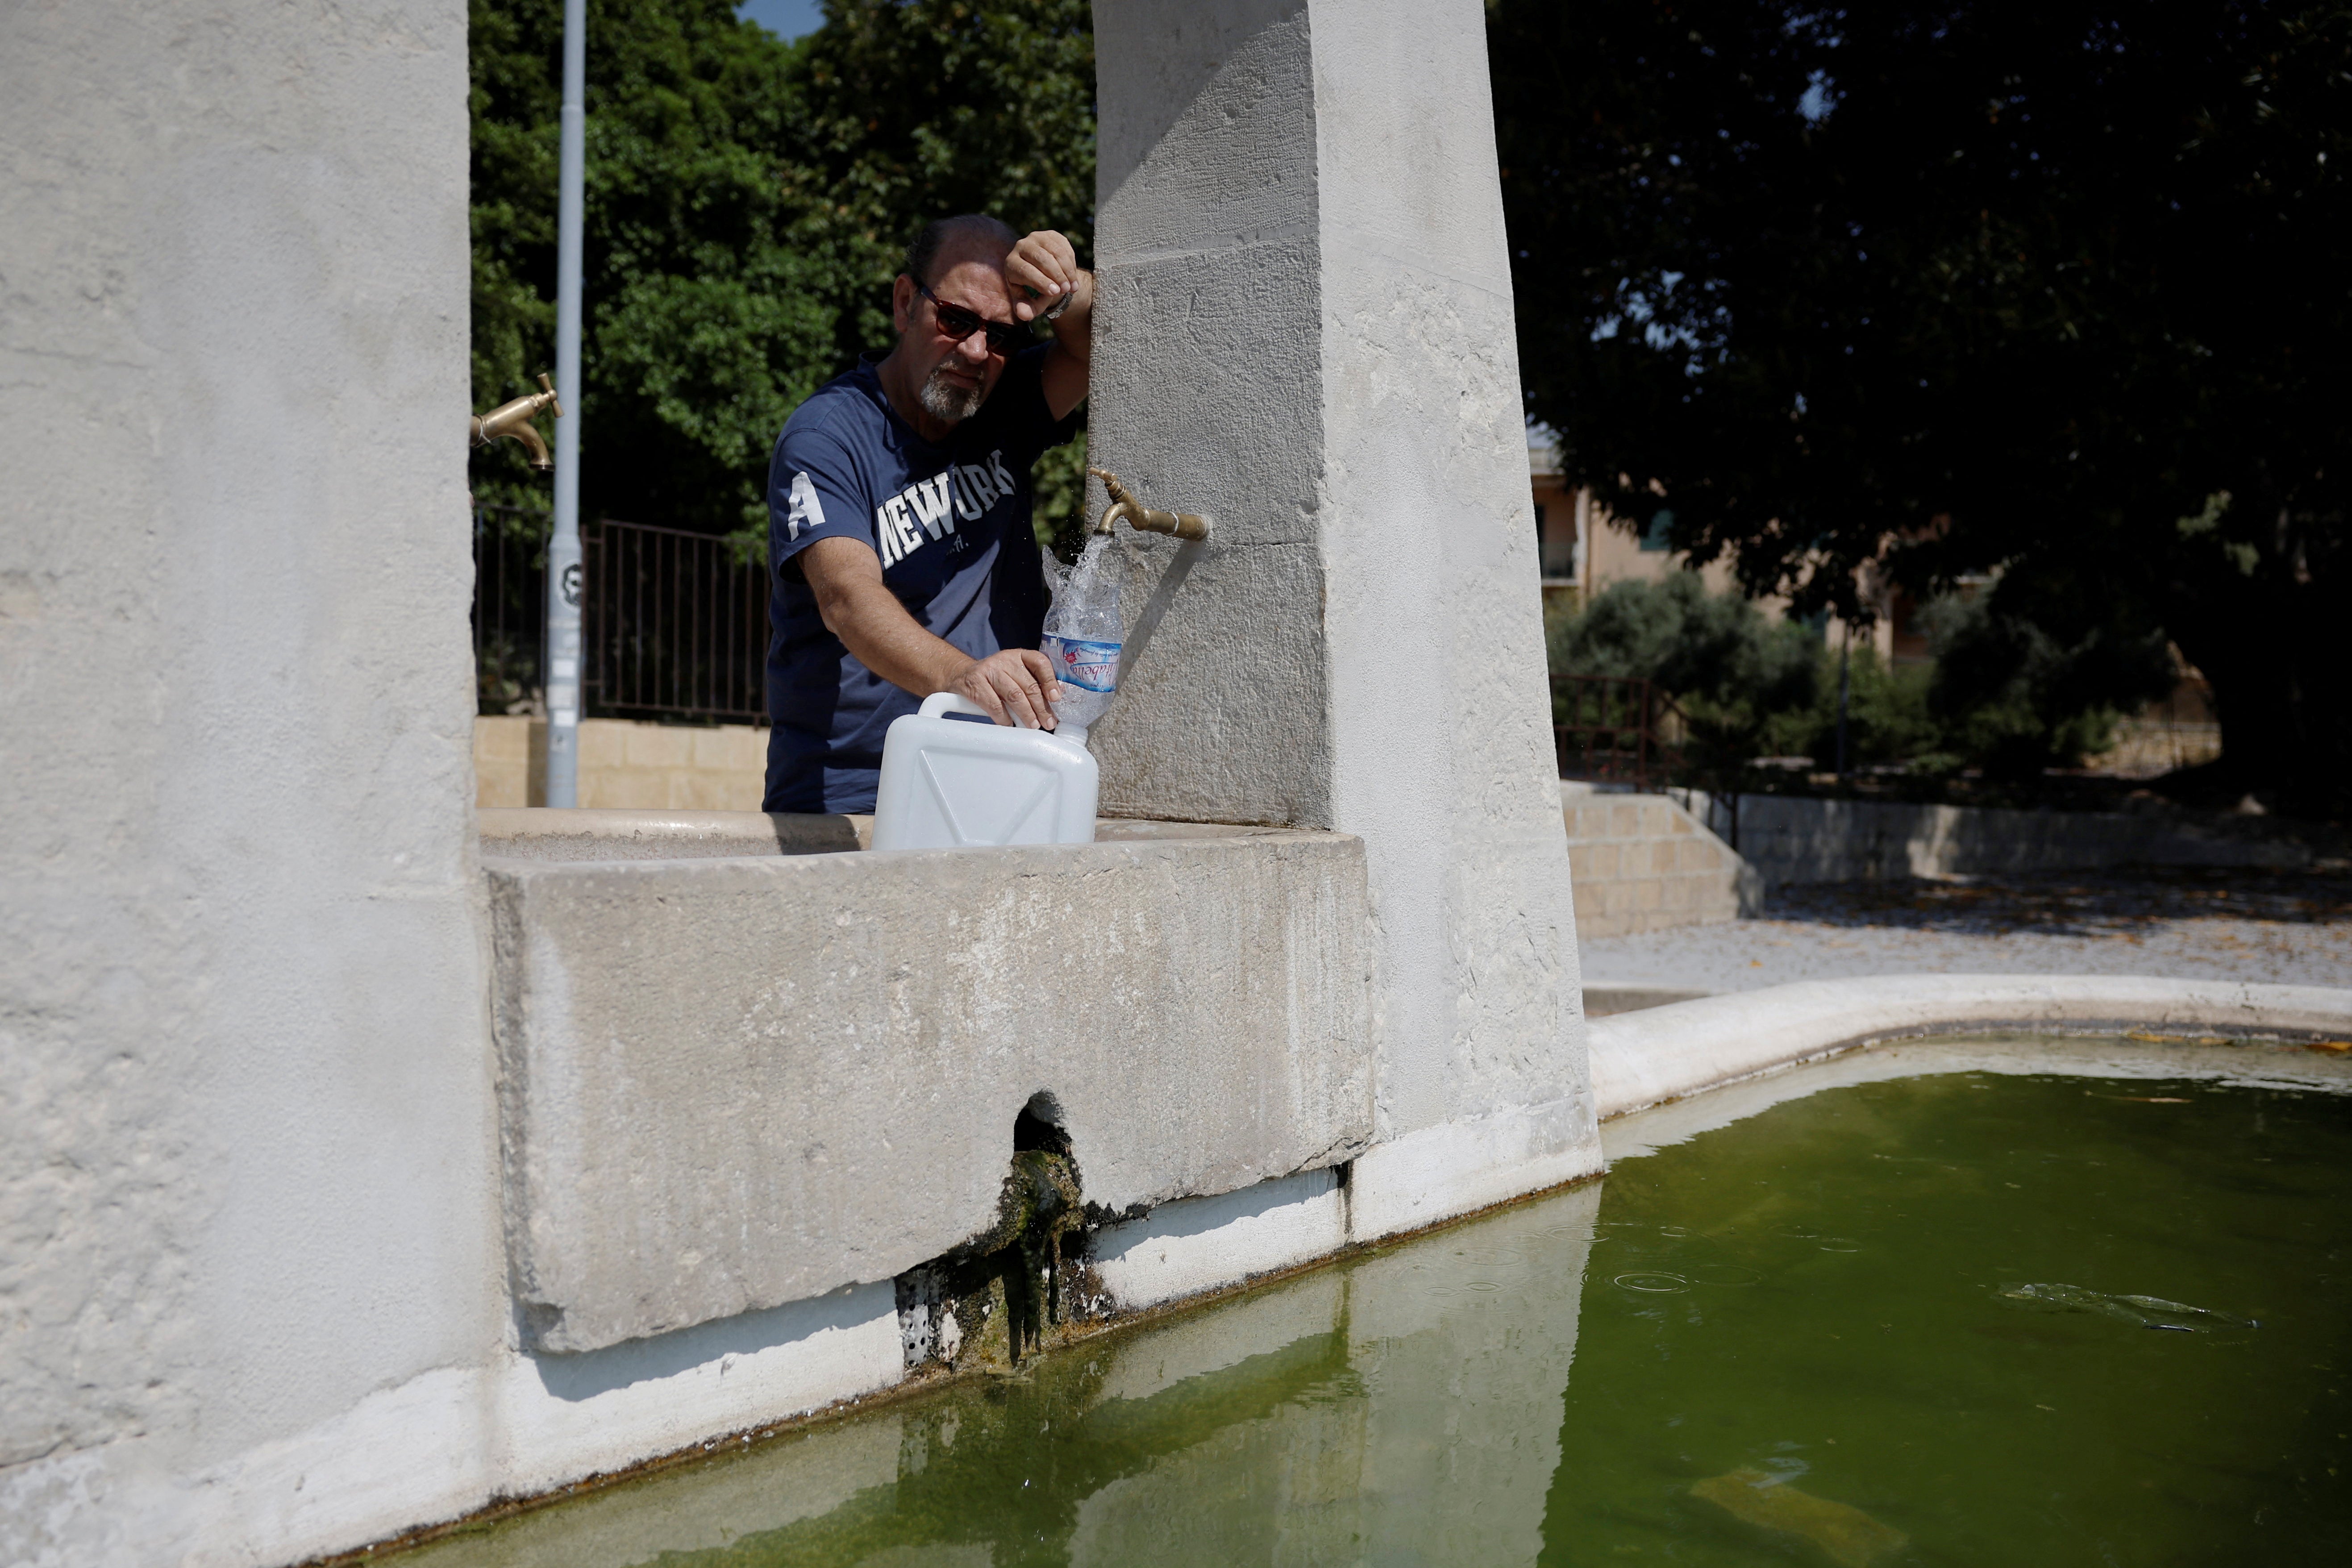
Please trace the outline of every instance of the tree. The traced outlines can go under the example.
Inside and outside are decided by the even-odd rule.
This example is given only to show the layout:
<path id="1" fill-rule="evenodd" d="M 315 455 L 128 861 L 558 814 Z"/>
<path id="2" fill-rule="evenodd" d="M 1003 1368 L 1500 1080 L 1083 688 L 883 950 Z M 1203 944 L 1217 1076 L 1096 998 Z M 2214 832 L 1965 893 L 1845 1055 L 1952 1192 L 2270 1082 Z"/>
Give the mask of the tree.
<path id="1" fill-rule="evenodd" d="M 1902 763 L 1912 775 L 1936 779 L 1971 767 L 2001 783 L 2036 776 L 2046 766 L 2074 766 L 2109 743 L 2117 704 L 2148 700 L 2169 690 L 2173 668 L 2162 639 L 2120 637 L 2101 630 L 2063 644 L 2032 620 L 1994 611 L 1987 595 L 1950 595 L 1926 606 L 1933 666 L 1887 667 L 1866 643 L 1846 661 L 1808 626 L 1767 616 L 1738 594 L 1710 595 L 1696 573 L 1677 572 L 1658 582 L 1621 581 L 1550 621 L 1550 666 L 1558 674 L 1647 679 L 1674 698 L 1688 722 L 1685 761 L 1721 788 L 1755 784 L 1747 764 L 1761 756 L 1811 755 L 1823 768 L 1837 752 L 1840 687 L 1847 689 L 1848 762 L 1859 765 Z M 1556 700 L 1556 721 L 1565 719 L 1565 700 Z"/>
<path id="2" fill-rule="evenodd" d="M 583 510 L 718 532 L 740 528 L 759 503 L 766 453 L 789 410 L 837 368 L 835 323 L 843 281 L 835 258 L 792 244 L 794 217 L 781 174 L 794 137 L 793 49 L 735 16 L 727 0 L 591 0 L 583 297 Z M 475 396 L 479 406 L 511 395 L 552 361 L 557 135 L 561 94 L 562 0 L 473 0 L 470 52 L 474 110 Z M 544 481 L 525 478 L 513 456 L 502 455 L 477 488 L 544 504 Z"/>
<path id="3" fill-rule="evenodd" d="M 583 298 L 582 510 L 765 541 L 765 468 L 775 436 L 794 406 L 866 349 L 888 346 L 887 286 L 911 232 L 931 216 L 992 209 L 1018 226 L 1058 226 L 1090 244 L 1094 132 L 1091 16 L 1080 0 L 830 0 L 825 26 L 790 46 L 736 16 L 730 0 L 590 0 Z M 551 363 L 562 0 L 472 0 L 474 390 L 478 407 L 512 396 Z M 546 485 L 509 452 L 478 458 L 475 489 L 486 498 L 544 506 Z M 1052 471 L 1068 505 L 1068 458 Z"/>
<path id="4" fill-rule="evenodd" d="M 1657 583 L 1632 580 L 1615 583 L 1579 607 L 1548 619 L 1549 665 L 1557 675 L 1646 679 L 1675 700 L 1688 722 L 1685 759 L 1708 780 L 1731 784 L 1749 758 L 1788 750 L 1801 727 L 1794 720 L 1815 705 L 1822 647 L 1812 630 L 1787 620 L 1769 621 L 1750 602 L 1736 595 L 1710 595 L 1696 573 L 1674 573 Z M 1554 692 L 1555 722 L 1569 721 L 1569 698 Z"/>
<path id="5" fill-rule="evenodd" d="M 827 0 L 827 25 L 806 39 L 797 80 L 804 95 L 803 161 L 793 172 L 803 243 L 835 258 L 849 284 L 838 300 L 837 356 L 845 366 L 861 348 L 888 346 L 887 288 L 912 232 L 935 216 L 967 211 L 991 212 L 1021 231 L 1054 228 L 1070 237 L 1081 265 L 1091 266 L 1095 175 L 1095 80 L 1091 9 L 1087 0 Z M 1045 453 L 1034 470 L 1039 537 L 1066 546 L 1076 533 L 1084 485 L 1084 435 L 1076 442 Z"/>
<path id="6" fill-rule="evenodd" d="M 1500 148 L 1529 411 L 1560 431 L 1570 473 L 1636 528 L 1670 510 L 1672 542 L 1701 561 L 1728 557 L 1746 586 L 1855 615 L 1854 568 L 1874 559 L 1924 597 L 1973 570 L 1999 569 L 1993 612 L 2031 619 L 2059 645 L 2140 646 L 2160 629 L 2215 685 L 2231 786 L 2275 789 L 2297 810 L 2344 810 L 2352 718 L 2331 619 L 2352 584 L 2344 515 L 2352 456 L 2352 401 L 2342 396 L 2352 240 L 2342 169 L 2352 150 L 2352 12 L 2340 4 L 2137 0 L 1901 0 L 1843 11 L 1760 0 L 1598 0 L 1573 7 L 1501 0 L 1488 12 Z"/>

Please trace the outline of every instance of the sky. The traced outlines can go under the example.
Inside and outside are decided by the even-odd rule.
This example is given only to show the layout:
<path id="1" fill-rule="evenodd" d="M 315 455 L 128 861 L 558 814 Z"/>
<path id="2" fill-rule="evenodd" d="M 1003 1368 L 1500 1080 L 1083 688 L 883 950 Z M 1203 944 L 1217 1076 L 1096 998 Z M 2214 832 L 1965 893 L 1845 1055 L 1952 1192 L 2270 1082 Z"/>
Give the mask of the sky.
<path id="1" fill-rule="evenodd" d="M 757 23 L 788 41 L 815 29 L 824 22 L 819 0 L 746 0 L 737 7 L 738 16 Z"/>

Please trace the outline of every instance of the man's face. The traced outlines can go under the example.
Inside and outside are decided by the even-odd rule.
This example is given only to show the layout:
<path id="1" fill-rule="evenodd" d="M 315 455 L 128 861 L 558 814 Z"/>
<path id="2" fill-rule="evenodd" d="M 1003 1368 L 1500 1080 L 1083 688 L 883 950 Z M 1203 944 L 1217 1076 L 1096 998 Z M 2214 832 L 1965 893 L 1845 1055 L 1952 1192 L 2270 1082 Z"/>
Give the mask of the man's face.
<path id="1" fill-rule="evenodd" d="M 992 349 L 985 332 L 979 330 L 955 340 L 940 321 L 939 306 L 958 307 L 991 322 L 1012 323 L 1014 320 L 1003 271 L 1003 252 L 968 247 L 947 252 L 929 289 L 935 300 L 925 298 L 909 277 L 900 276 L 894 289 L 894 321 L 900 334 L 899 352 L 905 355 L 925 412 L 949 424 L 958 423 L 977 412 L 1003 373 L 1006 357 Z"/>

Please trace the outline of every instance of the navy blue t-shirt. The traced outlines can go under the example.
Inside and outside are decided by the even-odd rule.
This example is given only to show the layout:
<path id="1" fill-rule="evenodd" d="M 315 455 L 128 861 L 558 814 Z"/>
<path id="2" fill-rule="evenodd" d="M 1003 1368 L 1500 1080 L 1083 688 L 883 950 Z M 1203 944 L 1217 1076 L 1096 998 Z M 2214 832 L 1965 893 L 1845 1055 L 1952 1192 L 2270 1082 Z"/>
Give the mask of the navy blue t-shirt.
<path id="1" fill-rule="evenodd" d="M 1040 645 L 1047 598 L 1032 524 L 1031 465 L 1043 451 L 1074 434 L 1076 416 L 1055 421 L 1043 395 L 1043 343 L 1014 355 L 978 414 L 956 426 L 941 446 L 926 442 L 892 410 L 871 356 L 812 395 L 790 417 L 774 448 L 769 481 L 772 634 L 766 667 L 772 732 L 764 809 L 772 812 L 865 812 L 872 810 L 885 733 L 891 721 L 916 710 L 919 700 L 867 670 L 825 626 L 794 557 L 819 537 L 852 537 L 877 550 L 887 585 L 921 626 L 974 658 Z"/>

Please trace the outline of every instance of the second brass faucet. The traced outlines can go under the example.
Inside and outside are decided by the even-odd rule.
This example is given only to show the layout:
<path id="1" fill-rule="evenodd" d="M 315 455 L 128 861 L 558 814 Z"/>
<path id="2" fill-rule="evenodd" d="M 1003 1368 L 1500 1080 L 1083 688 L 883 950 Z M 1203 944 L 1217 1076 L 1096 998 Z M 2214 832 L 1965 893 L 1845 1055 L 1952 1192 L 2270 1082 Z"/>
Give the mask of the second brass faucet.
<path id="1" fill-rule="evenodd" d="M 514 398 L 485 415 L 471 417 L 468 444 L 478 447 L 502 437 L 517 440 L 530 451 L 532 468 L 542 472 L 551 471 L 554 466 L 547 446 L 532 422 L 542 409 L 551 408 L 558 419 L 565 416 L 548 374 L 542 373 L 537 377 L 542 392 Z"/>
<path id="2" fill-rule="evenodd" d="M 1138 530 L 1171 535 L 1182 542 L 1206 541 L 1212 530 L 1208 519 L 1198 514 L 1171 512 L 1149 507 L 1129 490 L 1114 474 L 1103 468 L 1089 467 L 1086 472 L 1102 480 L 1111 503 L 1090 531 L 1109 534 L 1116 521 L 1123 518 Z"/>

